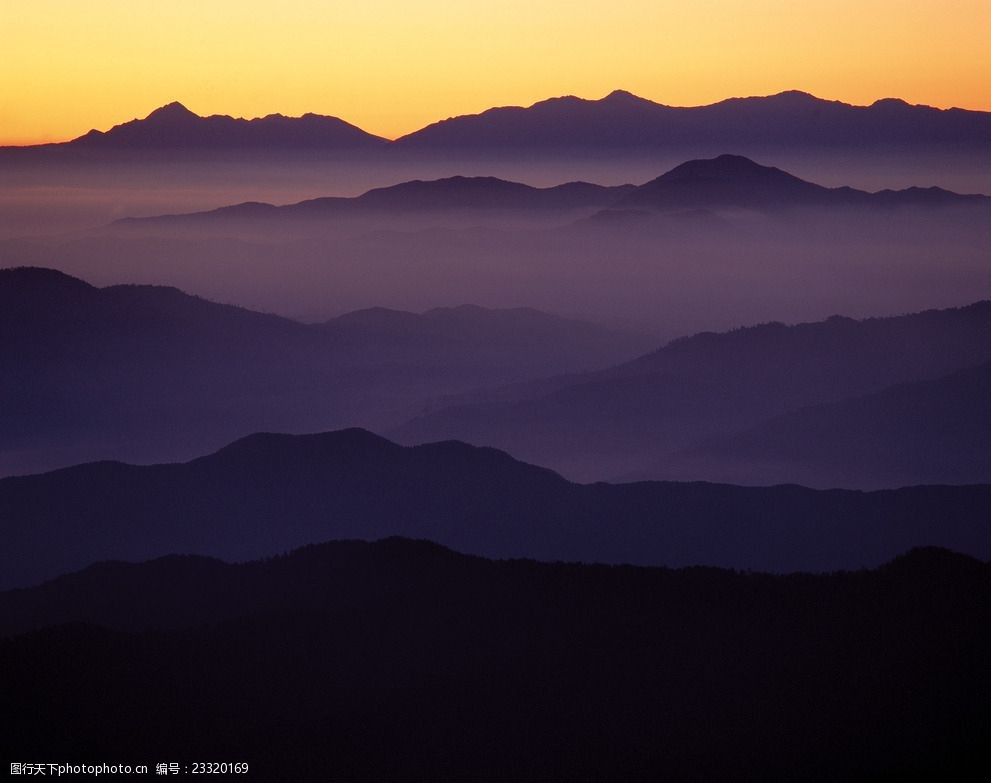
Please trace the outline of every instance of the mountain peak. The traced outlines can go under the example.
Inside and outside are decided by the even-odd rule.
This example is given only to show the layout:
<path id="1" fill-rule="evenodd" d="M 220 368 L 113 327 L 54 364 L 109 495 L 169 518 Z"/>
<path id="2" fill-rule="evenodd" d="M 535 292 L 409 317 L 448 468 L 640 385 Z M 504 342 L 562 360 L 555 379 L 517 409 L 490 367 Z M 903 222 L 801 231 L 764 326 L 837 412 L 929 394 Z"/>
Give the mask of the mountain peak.
<path id="1" fill-rule="evenodd" d="M 876 100 L 871 106 L 871 108 L 911 108 L 911 105 L 905 101 L 899 98 L 893 98 L 889 97 Z"/>
<path id="2" fill-rule="evenodd" d="M 768 97 L 779 102 L 786 102 L 792 104 L 796 104 L 819 103 L 821 99 L 807 92 L 799 90 L 786 90 Z"/>
<path id="3" fill-rule="evenodd" d="M 173 101 L 151 112 L 145 119 L 148 120 L 160 120 L 164 119 L 168 120 L 192 118 L 199 117 L 178 101 Z"/>
<path id="4" fill-rule="evenodd" d="M 742 207 L 747 208 L 790 205 L 800 202 L 820 202 L 830 194 L 827 189 L 805 181 L 777 168 L 762 165 L 740 155 L 724 154 L 714 158 L 689 160 L 634 190 L 620 205 L 627 207 L 678 208 Z"/>
<path id="5" fill-rule="evenodd" d="M 609 102 L 620 102 L 624 101 L 629 102 L 647 102 L 642 98 L 628 91 L 620 89 L 616 89 L 611 92 L 602 99 L 602 101 Z"/>
<path id="6" fill-rule="evenodd" d="M 323 149 L 378 145 L 385 141 L 337 118 L 308 115 L 304 118 L 294 118 L 276 114 L 250 119 L 217 114 L 204 117 L 192 112 L 180 102 L 174 101 L 156 109 L 142 119 L 136 119 L 117 125 L 105 132 L 94 131 L 73 141 L 89 146 L 160 149 L 244 149 L 248 148 L 275 149 Z"/>
<path id="7" fill-rule="evenodd" d="M 779 170 L 769 167 L 763 166 L 746 157 L 733 154 L 723 154 L 714 158 L 689 160 L 662 175 L 660 179 L 668 181 L 687 180 L 732 179 L 748 178 L 758 175 L 763 175 Z"/>

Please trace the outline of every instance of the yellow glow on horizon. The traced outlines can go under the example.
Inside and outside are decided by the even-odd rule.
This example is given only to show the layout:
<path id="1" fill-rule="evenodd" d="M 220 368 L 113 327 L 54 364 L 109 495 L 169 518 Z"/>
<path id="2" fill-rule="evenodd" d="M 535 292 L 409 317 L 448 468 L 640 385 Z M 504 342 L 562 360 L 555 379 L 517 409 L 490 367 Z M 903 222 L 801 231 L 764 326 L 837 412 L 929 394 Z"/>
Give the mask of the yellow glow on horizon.
<path id="1" fill-rule="evenodd" d="M 449 116 L 477 112 L 496 105 L 525 105 L 566 93 L 596 99 L 618 88 L 670 105 L 698 105 L 740 95 L 765 95 L 792 88 L 861 105 L 882 97 L 899 97 L 913 103 L 991 110 L 991 0 L 617 0 L 610 4 L 580 0 L 280 0 L 172 0 L 166 3 L 125 0 L 5 0 L 0 6 L 0 145 L 63 140 L 144 115 L 175 99 L 197 113 L 255 117 L 277 112 L 290 115 L 312 112 L 336 116 L 390 139 Z"/>

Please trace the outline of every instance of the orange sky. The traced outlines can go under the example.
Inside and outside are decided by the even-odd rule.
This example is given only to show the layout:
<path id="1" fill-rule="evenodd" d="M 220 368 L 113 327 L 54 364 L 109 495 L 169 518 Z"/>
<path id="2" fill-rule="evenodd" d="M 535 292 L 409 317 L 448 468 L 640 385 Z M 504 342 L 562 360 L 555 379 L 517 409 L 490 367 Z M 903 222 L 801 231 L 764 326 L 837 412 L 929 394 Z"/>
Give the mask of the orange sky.
<path id="1" fill-rule="evenodd" d="M 801 89 L 826 98 L 866 104 L 880 97 L 901 97 L 911 102 L 991 110 L 991 0 L 595 0 L 171 0 L 164 2 L 125 0 L 4 0 L 0 5 L 0 144 L 21 144 L 66 139 L 137 117 L 175 99 L 199 114 L 219 113 L 251 117 L 277 112 L 294 116 L 308 111 L 339 116 L 374 133 L 392 138 L 451 115 L 476 112 L 494 105 L 526 104 L 565 93 L 596 99 L 619 87 L 669 105 L 696 105 L 730 97 Z"/>

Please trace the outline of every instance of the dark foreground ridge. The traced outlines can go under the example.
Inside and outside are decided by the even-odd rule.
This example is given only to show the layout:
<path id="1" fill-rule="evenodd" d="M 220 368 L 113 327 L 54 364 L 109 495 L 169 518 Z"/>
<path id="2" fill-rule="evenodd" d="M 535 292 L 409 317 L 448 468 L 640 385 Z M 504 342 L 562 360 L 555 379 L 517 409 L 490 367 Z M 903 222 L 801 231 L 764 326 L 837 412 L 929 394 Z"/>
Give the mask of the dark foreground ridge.
<path id="1" fill-rule="evenodd" d="M 112 757 L 200 756 L 248 762 L 255 780 L 839 780 L 968 779 L 963 772 L 986 773 L 991 709 L 991 604 L 991 566 L 935 548 L 915 550 L 874 571 L 777 577 L 709 569 L 666 570 L 482 560 L 426 543 L 391 538 L 374 544 L 338 542 L 305 548 L 286 556 L 239 565 L 175 556 L 137 565 L 106 563 L 31 590 L 0 594 L 0 628 L 7 632 L 50 623 L 68 623 L 0 641 L 0 686 L 11 721 L 4 743 L 19 754 L 96 761 Z"/>
<path id="2" fill-rule="evenodd" d="M 705 565 L 773 571 L 826 570 L 875 566 L 914 546 L 937 545 L 982 558 L 991 558 L 991 486 L 921 486 L 889 491 L 816 491 L 793 485 L 761 488 L 699 483 L 574 484 L 545 469 L 517 461 L 503 452 L 452 441 L 405 448 L 359 428 L 308 436 L 261 434 L 242 439 L 212 455 L 183 464 L 135 466 L 109 462 L 93 463 L 40 475 L 0 479 L 0 510 L 5 542 L 0 558 L 3 587 L 28 585 L 104 559 L 144 559 L 176 552 L 239 559 L 262 557 L 317 541 L 339 538 L 376 538 L 395 535 L 430 539 L 465 552 L 486 556 L 670 566 Z"/>

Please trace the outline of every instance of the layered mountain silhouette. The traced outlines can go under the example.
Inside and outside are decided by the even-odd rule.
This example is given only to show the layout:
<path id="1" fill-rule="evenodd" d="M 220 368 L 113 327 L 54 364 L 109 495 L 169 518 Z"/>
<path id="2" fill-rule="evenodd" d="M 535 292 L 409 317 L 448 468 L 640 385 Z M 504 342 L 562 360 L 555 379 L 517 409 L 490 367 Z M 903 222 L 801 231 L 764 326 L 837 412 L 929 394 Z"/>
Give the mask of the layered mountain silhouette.
<path id="1" fill-rule="evenodd" d="M 494 153 L 524 150 L 552 151 L 575 149 L 606 151 L 691 147 L 806 148 L 889 149 L 893 147 L 927 147 L 986 148 L 991 142 L 991 113 L 915 106 L 896 99 L 879 100 L 867 107 L 820 99 L 797 90 L 764 97 L 733 98 L 710 105 L 695 107 L 666 106 L 617 90 L 598 101 L 569 96 L 541 101 L 529 107 L 503 107 L 437 122 L 398 140 L 395 144 L 412 149 L 442 152 L 465 151 Z"/>
<path id="2" fill-rule="evenodd" d="M 583 479 L 631 476 L 744 479 L 742 472 L 721 473 L 717 464 L 755 457 L 748 480 L 766 484 L 798 480 L 815 485 L 865 487 L 896 486 L 903 483 L 962 483 L 991 480 L 981 443 L 987 420 L 985 368 L 964 372 L 942 382 L 933 379 L 991 361 L 991 303 L 981 302 L 968 307 L 861 321 L 841 317 L 793 326 L 767 324 L 725 333 L 705 333 L 672 342 L 656 352 L 608 370 L 558 378 L 453 405 L 410 422 L 394 434 L 407 443 L 453 438 L 492 446 Z M 838 471 L 804 471 L 798 466 L 821 449 Z M 710 438 L 721 457 L 708 464 L 703 457 L 710 447 L 691 449 Z M 919 382 L 909 389 L 882 391 L 894 385 Z M 850 399 L 871 394 L 870 403 Z M 758 426 L 752 435 L 732 435 Z M 763 421 L 787 414 L 763 428 Z M 797 411 L 817 404 L 830 407 Z M 786 465 L 789 452 L 796 464 Z"/>
<path id="3" fill-rule="evenodd" d="M 487 210 L 507 212 L 545 211 L 558 212 L 609 207 L 633 190 L 633 186 L 602 186 L 581 182 L 574 182 L 546 188 L 538 188 L 493 177 L 470 177 L 457 176 L 431 181 L 416 180 L 371 190 L 357 197 L 321 197 L 283 206 L 254 202 L 249 202 L 197 213 L 122 219 L 117 225 L 141 226 L 151 223 L 237 219 L 250 220 L 297 219 L 374 214 L 394 215 L 398 213 L 483 211 Z"/>
<path id="4" fill-rule="evenodd" d="M 938 206 L 967 203 L 990 203 L 991 199 L 980 195 L 960 195 L 937 187 L 882 191 L 871 193 L 848 187 L 828 188 L 805 181 L 777 168 L 761 165 L 743 156 L 724 154 L 715 158 L 688 161 L 626 194 L 615 206 L 621 209 L 652 209 L 657 210 L 735 207 L 763 208 L 844 206 L 855 207 Z"/>
<path id="5" fill-rule="evenodd" d="M 648 208 L 696 208 L 750 205 L 824 204 L 848 199 L 851 194 L 860 192 L 843 189 L 833 190 L 804 181 L 776 168 L 761 166 L 743 156 L 723 155 L 714 159 L 688 161 L 640 187 L 621 201 L 619 207 Z"/>
<path id="6" fill-rule="evenodd" d="M 794 486 L 751 488 L 698 483 L 574 484 L 545 469 L 519 462 L 502 452 L 450 442 L 405 448 L 361 429 L 306 436 L 259 434 L 238 441 L 212 455 L 183 464 L 135 466 L 112 462 L 93 463 L 40 475 L 0 479 L 0 512 L 6 545 L 0 557 L 2 587 L 31 584 L 102 559 L 143 559 L 175 552 L 241 559 L 260 557 L 329 538 L 376 538 L 395 535 L 430 539 L 466 552 L 490 556 L 680 566 L 697 564 L 776 571 L 827 570 L 875 565 L 913 546 L 936 545 L 985 558 L 991 556 L 991 486 L 923 487 L 868 493 L 849 491 L 820 492 Z"/>
<path id="7" fill-rule="evenodd" d="M 611 155 L 665 149 L 812 149 L 859 151 L 986 149 L 991 145 L 991 113 L 954 108 L 943 110 L 888 98 L 864 107 L 822 99 L 800 91 L 789 91 L 770 96 L 732 98 L 706 106 L 678 107 L 656 103 L 619 89 L 596 101 L 569 96 L 544 100 L 527 107 L 496 107 L 479 114 L 446 118 L 389 143 L 335 117 L 308 114 L 295 118 L 276 114 L 248 120 L 219 115 L 199 117 L 177 101 L 157 109 L 145 118 L 132 120 L 105 131 L 94 130 L 77 139 L 43 148 L 123 150 L 219 148 L 268 150 L 347 149 L 354 151 L 387 147 L 398 156 L 405 152 L 444 154 L 562 153 L 580 151 Z"/>
<path id="8" fill-rule="evenodd" d="M 0 149 L 0 267 L 0 317 L 0 688 L 5 742 L 23 761 L 247 763 L 256 779 L 353 781 L 508 780 L 985 780 L 991 735 L 991 307 L 986 279 L 991 211 L 984 166 L 991 157 L 991 113 L 913 106 L 893 98 L 858 107 L 797 92 L 672 108 L 617 90 L 599 101 L 566 97 L 443 120 L 392 142 L 330 116 L 200 117 L 179 103 L 64 143 Z M 687 337 L 665 343 L 517 304 Z M 50 266 L 90 279 L 168 282 L 217 302 L 159 285 L 94 286 Z M 909 315 L 793 323 L 835 312 Z M 305 323 L 218 302 L 222 300 L 319 320 Z"/>
<path id="9" fill-rule="evenodd" d="M 310 149 L 339 150 L 363 150 L 374 149 L 386 144 L 386 140 L 372 135 L 338 118 L 311 114 L 296 118 L 275 114 L 249 120 L 220 115 L 200 117 L 176 101 L 154 111 L 143 119 L 136 119 L 116 126 L 105 132 L 94 130 L 66 144 L 76 148 L 108 150 L 213 149 L 303 150 Z"/>
<path id="10" fill-rule="evenodd" d="M 388 780 L 700 780 L 966 779 L 984 764 L 991 720 L 989 565 L 941 549 L 916 549 L 874 571 L 780 577 L 707 569 L 670 570 L 492 561 L 462 556 L 427 542 L 392 539 L 372 544 L 337 542 L 301 549 L 283 557 L 237 565 L 179 556 L 135 565 L 104 563 L 33 589 L 0 594 L 0 633 L 46 628 L 0 641 L 0 681 L 11 720 L 5 740 L 27 757 L 155 758 L 168 745 L 191 756 L 249 763 L 249 774 L 267 779 Z"/>
<path id="11" fill-rule="evenodd" d="M 651 343 L 643 338 L 526 309 L 494 310 L 471 306 L 437 309 L 420 314 L 383 309 L 353 312 L 324 323 L 309 325 L 195 298 L 172 288 L 145 286 L 95 287 L 52 269 L 0 269 L 0 365 L 0 472 L 11 474 L 111 456 L 141 461 L 191 457 L 258 429 L 307 431 L 356 424 L 379 426 L 402 421 L 434 397 L 499 382 L 520 381 L 549 371 L 608 365 L 618 356 L 632 356 Z"/>
<path id="12" fill-rule="evenodd" d="M 674 458 L 668 474 L 700 475 L 732 482 L 759 483 L 789 481 L 820 486 L 861 486 L 869 476 L 871 481 L 892 486 L 925 483 L 962 483 L 987 481 L 991 471 L 991 369 L 987 363 L 939 378 L 895 385 L 877 393 L 789 412 L 744 432 L 718 437 Z"/>
<path id="13" fill-rule="evenodd" d="M 322 197 L 283 206 L 257 202 L 248 202 L 197 213 L 121 219 L 117 225 L 184 224 L 212 221 L 295 220 L 309 218 L 353 217 L 367 214 L 391 216 L 422 212 L 460 213 L 465 211 L 534 212 L 564 212 L 582 210 L 599 219 L 615 215 L 642 215 L 657 211 L 715 210 L 735 207 L 761 210 L 806 207 L 848 207 L 852 208 L 933 207 L 991 204 L 991 196 L 958 194 L 936 187 L 868 192 L 847 187 L 828 188 L 803 180 L 777 168 L 761 165 L 743 156 L 726 154 L 714 158 L 689 161 L 642 185 L 602 186 L 584 182 L 573 182 L 541 189 L 492 177 L 453 177 L 429 181 L 415 180 L 372 190 L 356 197 Z"/>
<path id="14" fill-rule="evenodd" d="M 580 372 L 638 353 L 650 340 L 528 310 L 497 311 L 465 306 L 416 314 L 385 309 L 365 309 L 313 326 L 209 302 L 166 288 L 128 285 L 99 289 L 50 269 L 0 271 L 0 314 L 5 372 L 0 379 L 0 470 L 6 474 L 30 472 L 107 457 L 141 462 L 187 459 L 255 430 L 305 432 L 357 424 L 390 432 L 404 443 L 454 439 L 496 447 L 579 480 L 645 478 L 696 479 L 765 484 L 795 482 L 820 487 L 880 488 L 916 483 L 973 483 L 991 480 L 983 453 L 985 374 L 979 367 L 991 360 L 991 313 L 987 304 L 867 321 L 838 318 L 790 327 L 773 324 L 679 340 L 631 362 L 592 372 Z M 896 391 L 898 384 L 923 384 Z"/>

